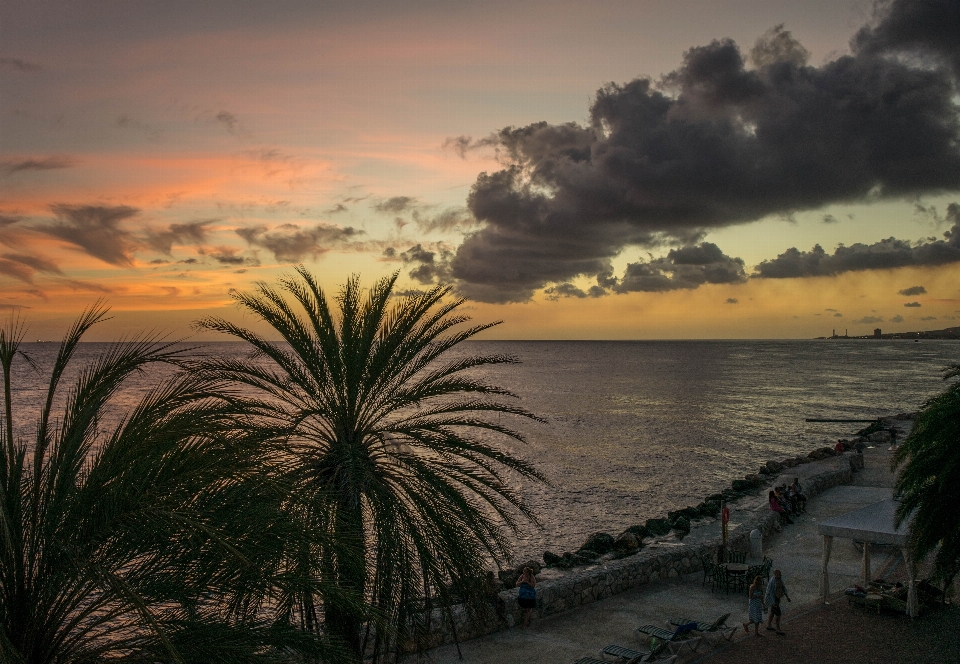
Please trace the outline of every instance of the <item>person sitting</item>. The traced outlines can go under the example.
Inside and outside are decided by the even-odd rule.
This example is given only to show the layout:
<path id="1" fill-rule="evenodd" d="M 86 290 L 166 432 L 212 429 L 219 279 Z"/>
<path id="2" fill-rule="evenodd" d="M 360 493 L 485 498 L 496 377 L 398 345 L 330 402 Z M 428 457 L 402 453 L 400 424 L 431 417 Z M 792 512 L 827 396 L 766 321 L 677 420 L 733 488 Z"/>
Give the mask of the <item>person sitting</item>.
<path id="1" fill-rule="evenodd" d="M 845 451 L 845 445 L 842 439 L 838 441 L 834 448 L 837 455 L 842 455 Z"/>
<path id="2" fill-rule="evenodd" d="M 801 512 L 805 512 L 807 499 L 802 493 L 802 489 L 799 483 L 799 478 L 795 477 L 793 482 L 790 486 L 789 491 L 794 502 L 799 508 Z"/>
<path id="3" fill-rule="evenodd" d="M 771 490 L 768 496 L 770 508 L 773 511 L 779 514 L 781 523 L 789 524 L 793 524 L 793 523 L 786 511 L 781 505 L 778 500 L 775 491 Z"/>
<path id="4" fill-rule="evenodd" d="M 799 513 L 799 512 L 794 503 L 790 499 L 788 494 L 786 485 L 775 487 L 775 493 L 777 501 L 784 509 L 789 516 L 793 516 Z"/>

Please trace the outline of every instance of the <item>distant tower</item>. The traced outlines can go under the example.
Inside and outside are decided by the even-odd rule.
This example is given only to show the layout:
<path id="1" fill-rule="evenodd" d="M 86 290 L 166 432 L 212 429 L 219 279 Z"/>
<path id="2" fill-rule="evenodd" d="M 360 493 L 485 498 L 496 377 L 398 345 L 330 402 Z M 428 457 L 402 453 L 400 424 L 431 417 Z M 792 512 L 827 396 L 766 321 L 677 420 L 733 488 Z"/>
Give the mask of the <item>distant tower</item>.
<path id="1" fill-rule="evenodd" d="M 832 336 L 832 338 L 836 338 L 836 333 L 835 329 L 833 329 Z"/>
<path id="2" fill-rule="evenodd" d="M 877 327 L 874 331 L 874 338 L 879 339 L 881 338 L 881 329 Z"/>

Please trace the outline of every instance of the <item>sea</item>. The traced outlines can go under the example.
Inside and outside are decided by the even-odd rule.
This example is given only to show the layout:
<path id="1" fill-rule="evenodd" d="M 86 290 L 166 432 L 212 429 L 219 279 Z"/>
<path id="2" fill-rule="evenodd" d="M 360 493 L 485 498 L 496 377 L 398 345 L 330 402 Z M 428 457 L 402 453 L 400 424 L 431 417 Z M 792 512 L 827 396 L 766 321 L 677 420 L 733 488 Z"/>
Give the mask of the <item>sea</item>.
<path id="1" fill-rule="evenodd" d="M 592 532 L 618 533 L 627 527 L 701 501 L 768 460 L 794 456 L 854 434 L 863 424 L 809 422 L 805 419 L 868 419 L 915 411 L 944 388 L 943 368 L 960 362 L 960 342 L 948 340 L 825 340 L 768 341 L 470 341 L 454 350 L 460 354 L 504 354 L 518 357 L 520 364 L 492 366 L 479 372 L 485 380 L 508 389 L 518 397 L 509 400 L 545 420 L 544 424 L 505 416 L 503 421 L 519 429 L 527 442 L 508 445 L 512 452 L 533 463 L 547 478 L 546 484 L 511 478 L 539 521 L 524 523 L 515 540 L 516 559 L 540 558 L 543 551 L 575 550 Z M 49 342 L 22 345 L 33 364 L 17 359 L 12 375 L 16 435 L 30 440 L 58 345 Z M 158 367 L 132 378 L 117 395 L 101 426 L 105 431 L 170 370 Z M 79 371 L 108 348 L 108 344 L 82 343 L 72 369 L 64 375 L 60 404 L 74 385 Z M 190 353 L 238 357 L 248 352 L 241 343 L 197 343 Z"/>

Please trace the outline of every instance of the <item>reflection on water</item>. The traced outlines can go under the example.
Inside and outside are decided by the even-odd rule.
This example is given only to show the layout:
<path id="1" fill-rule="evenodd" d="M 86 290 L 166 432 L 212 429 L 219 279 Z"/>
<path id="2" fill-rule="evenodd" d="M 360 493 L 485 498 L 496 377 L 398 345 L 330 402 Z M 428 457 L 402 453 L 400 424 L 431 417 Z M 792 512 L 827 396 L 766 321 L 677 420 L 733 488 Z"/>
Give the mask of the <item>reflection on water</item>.
<path id="1" fill-rule="evenodd" d="M 481 373 L 492 382 L 508 387 L 521 396 L 520 404 L 549 421 L 546 425 L 518 422 L 530 441 L 515 452 L 535 462 L 551 481 L 552 487 L 524 485 L 523 492 L 544 526 L 525 533 L 518 545 L 518 556 L 539 556 L 545 548 L 559 552 L 577 547 L 588 534 L 597 530 L 613 531 L 698 501 L 771 458 L 795 455 L 852 432 L 858 425 L 804 423 L 806 417 L 866 419 L 913 410 L 942 389 L 941 368 L 960 361 L 960 343 L 953 341 L 818 341 L 483 342 L 466 343 L 458 352 L 508 353 L 519 356 L 523 364 L 487 369 Z M 15 410 L 19 434 L 29 440 L 40 404 L 45 397 L 45 380 L 57 349 L 56 344 L 24 344 L 24 349 L 42 369 L 39 376 L 22 361 L 15 364 Z M 116 401 L 121 408 L 134 404 L 165 369 L 131 380 Z M 206 354 L 233 355 L 244 352 L 241 343 L 197 344 Z M 105 344 L 81 344 L 76 367 L 104 349 Z M 73 387 L 75 373 L 65 377 L 64 387 Z"/>

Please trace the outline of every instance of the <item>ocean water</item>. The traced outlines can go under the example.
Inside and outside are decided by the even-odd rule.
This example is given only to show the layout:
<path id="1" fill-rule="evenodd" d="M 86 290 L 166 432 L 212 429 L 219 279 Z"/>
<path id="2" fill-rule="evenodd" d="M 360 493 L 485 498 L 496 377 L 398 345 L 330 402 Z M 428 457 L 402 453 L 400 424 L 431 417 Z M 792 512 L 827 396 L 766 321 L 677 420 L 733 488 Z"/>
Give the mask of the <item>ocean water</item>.
<path id="1" fill-rule="evenodd" d="M 547 421 L 542 424 L 510 418 L 528 440 L 512 447 L 515 453 L 533 462 L 550 480 L 549 486 L 517 480 L 517 487 L 538 516 L 541 525 L 528 524 L 515 543 L 517 558 L 540 557 L 544 549 L 560 552 L 577 548 L 590 533 L 600 530 L 615 534 L 628 526 L 699 501 L 772 458 L 797 455 L 849 435 L 864 425 L 806 423 L 804 418 L 874 418 L 918 409 L 924 401 L 943 389 L 942 368 L 960 362 L 960 341 L 813 340 L 805 341 L 541 341 L 519 342 L 481 341 L 464 343 L 457 353 L 511 354 L 522 360 L 520 365 L 491 367 L 482 372 L 485 378 L 518 394 L 518 403 Z M 57 344 L 24 344 L 39 371 L 18 360 L 13 374 L 16 433 L 29 441 L 45 391 Z M 169 370 L 159 367 L 126 383 L 102 425 L 109 426 Z M 108 344 L 81 344 L 73 372 L 63 378 L 64 394 L 75 384 L 77 369 L 103 351 Z M 245 353 L 242 343 L 196 344 L 196 351 L 220 356 Z"/>

